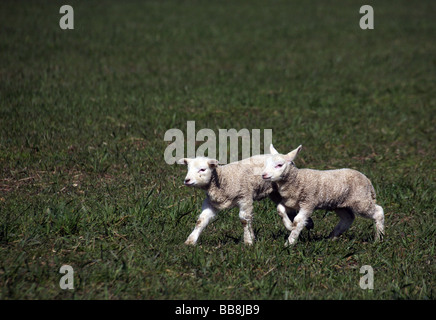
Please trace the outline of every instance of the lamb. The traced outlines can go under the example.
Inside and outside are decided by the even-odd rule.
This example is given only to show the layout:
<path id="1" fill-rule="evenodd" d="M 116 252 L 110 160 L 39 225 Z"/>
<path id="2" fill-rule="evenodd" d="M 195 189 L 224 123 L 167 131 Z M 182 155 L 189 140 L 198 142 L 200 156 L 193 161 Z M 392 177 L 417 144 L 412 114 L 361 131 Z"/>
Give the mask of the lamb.
<path id="1" fill-rule="evenodd" d="M 308 169 L 298 169 L 293 162 L 302 147 L 301 145 L 286 155 L 279 154 L 271 143 L 270 148 L 271 154 L 267 160 L 262 176 L 265 181 L 271 181 L 277 183 L 279 195 L 283 198 L 277 209 L 286 227 L 291 233 L 285 245 L 293 245 L 297 240 L 302 229 L 310 218 L 313 211 L 317 209 L 334 210 L 341 219 L 330 234 L 330 238 L 336 238 L 349 228 L 357 215 L 375 220 L 376 230 L 375 240 L 381 240 L 384 232 L 384 211 L 382 207 L 376 204 L 376 195 L 373 186 L 368 178 L 356 170 L 348 169 L 328 170 L 324 171 Z M 295 217 L 293 223 L 290 223 L 284 213 L 288 209 L 298 210 L 298 213 Z"/>
<path id="2" fill-rule="evenodd" d="M 235 207 L 239 207 L 239 217 L 244 229 L 244 244 L 252 244 L 255 239 L 252 225 L 253 213 L 253 202 L 268 197 L 276 204 L 280 203 L 282 199 L 278 193 L 276 184 L 262 179 L 260 174 L 263 168 L 267 155 L 257 155 L 250 158 L 220 166 L 217 160 L 204 157 L 190 158 L 183 158 L 177 161 L 178 164 L 183 164 L 188 165 L 188 172 L 184 181 L 184 186 L 190 186 L 199 188 L 205 191 L 207 195 L 202 205 L 202 211 L 197 221 L 194 229 L 185 242 L 188 245 L 195 245 L 199 237 L 203 230 L 216 215 L 221 210 Z M 296 213 L 289 210 L 283 210 L 285 216 L 292 220 Z M 305 227 L 309 230 L 313 228 L 313 222 L 309 218 Z"/>

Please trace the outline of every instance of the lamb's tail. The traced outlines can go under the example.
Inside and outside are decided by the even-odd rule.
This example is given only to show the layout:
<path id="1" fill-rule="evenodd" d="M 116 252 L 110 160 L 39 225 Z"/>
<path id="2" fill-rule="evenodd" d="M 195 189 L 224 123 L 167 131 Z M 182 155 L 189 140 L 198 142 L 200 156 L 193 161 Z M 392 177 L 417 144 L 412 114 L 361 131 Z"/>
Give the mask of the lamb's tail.
<path id="1" fill-rule="evenodd" d="M 370 186 L 370 191 L 372 200 L 376 201 L 376 195 L 375 190 L 372 184 Z"/>

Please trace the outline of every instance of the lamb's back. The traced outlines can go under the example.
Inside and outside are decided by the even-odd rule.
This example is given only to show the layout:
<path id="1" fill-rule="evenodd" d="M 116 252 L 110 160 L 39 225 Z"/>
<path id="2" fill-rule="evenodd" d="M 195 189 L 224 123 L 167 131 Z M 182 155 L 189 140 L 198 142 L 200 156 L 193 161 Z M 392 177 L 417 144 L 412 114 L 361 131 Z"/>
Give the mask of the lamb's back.
<path id="1" fill-rule="evenodd" d="M 288 197 L 294 197 L 296 202 L 319 209 L 328 209 L 344 207 L 348 207 L 361 199 L 375 200 L 375 193 L 371 183 L 367 177 L 361 173 L 353 169 L 343 168 L 345 169 L 327 170 L 298 169 L 298 174 L 294 182 L 289 184 Z"/>

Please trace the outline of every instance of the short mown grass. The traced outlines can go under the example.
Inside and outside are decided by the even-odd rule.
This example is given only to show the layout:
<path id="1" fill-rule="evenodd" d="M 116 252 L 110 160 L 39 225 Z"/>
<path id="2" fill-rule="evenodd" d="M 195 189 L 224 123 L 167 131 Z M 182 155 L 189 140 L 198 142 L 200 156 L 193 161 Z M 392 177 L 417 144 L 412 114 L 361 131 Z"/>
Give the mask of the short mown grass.
<path id="1" fill-rule="evenodd" d="M 0 299 L 435 299 L 435 193 L 436 34 L 435 1 L 393 1 L 373 2 L 376 29 L 363 31 L 358 26 L 360 1 L 146 1 L 70 1 L 75 13 L 75 29 L 64 31 L 58 27 L 60 3 L 41 1 L 23 2 L 1 1 L 0 12 Z M 338 220 L 333 212 L 316 211 L 313 217 L 315 228 L 309 235 L 305 230 L 294 248 L 282 246 L 288 234 L 270 201 L 256 203 L 254 224 L 257 240 L 251 248 L 244 245 L 236 209 L 225 211 L 203 233 L 196 248 L 182 244 L 193 228 L 204 196 L 202 192 L 181 186 L 187 168 L 164 163 L 165 131 L 174 127 L 186 132 L 187 120 L 195 120 L 197 129 L 273 129 L 273 144 L 282 152 L 304 145 L 296 166 L 320 169 L 348 167 L 364 172 L 372 181 L 386 216 L 386 234 L 384 242 L 374 244 L 374 227 L 371 221 L 357 218 L 348 232 L 334 242 L 325 239 Z M 60 267 L 66 263 L 74 268 L 74 290 L 59 289 Z M 362 290 L 359 285 L 361 266 L 370 265 L 374 270 L 374 290 Z"/>

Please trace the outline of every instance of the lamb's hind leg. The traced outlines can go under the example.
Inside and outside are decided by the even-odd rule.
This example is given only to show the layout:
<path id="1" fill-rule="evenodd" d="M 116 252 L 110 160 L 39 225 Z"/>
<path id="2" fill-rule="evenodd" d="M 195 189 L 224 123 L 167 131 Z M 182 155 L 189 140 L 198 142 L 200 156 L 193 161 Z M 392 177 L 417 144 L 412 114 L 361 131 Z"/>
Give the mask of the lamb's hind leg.
<path id="1" fill-rule="evenodd" d="M 248 205 L 245 205 L 240 207 L 239 216 L 240 220 L 243 225 L 244 229 L 244 243 L 250 245 L 254 243 L 255 237 L 252 225 L 253 213 L 253 208 L 252 204 Z"/>
<path id="2" fill-rule="evenodd" d="M 333 230 L 328 237 L 332 238 L 336 238 L 337 237 L 349 229 L 355 218 L 355 216 L 351 210 L 343 209 L 336 209 L 335 211 L 338 216 L 339 216 L 340 220 Z"/>
<path id="3" fill-rule="evenodd" d="M 353 208 L 354 212 L 365 218 L 367 218 L 371 219 L 375 221 L 376 230 L 375 237 L 375 241 L 381 240 L 383 239 L 384 231 L 384 211 L 382 207 L 374 203 L 369 208 L 362 206 L 365 209 L 359 208 L 361 207 Z"/>
<path id="4" fill-rule="evenodd" d="M 378 239 L 379 241 L 383 240 L 384 232 L 384 211 L 382 207 L 378 205 L 375 205 L 375 211 L 372 217 L 375 221 L 376 227 L 376 233 L 375 238 L 376 242 Z"/>

